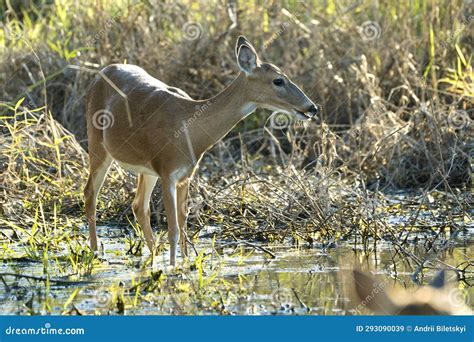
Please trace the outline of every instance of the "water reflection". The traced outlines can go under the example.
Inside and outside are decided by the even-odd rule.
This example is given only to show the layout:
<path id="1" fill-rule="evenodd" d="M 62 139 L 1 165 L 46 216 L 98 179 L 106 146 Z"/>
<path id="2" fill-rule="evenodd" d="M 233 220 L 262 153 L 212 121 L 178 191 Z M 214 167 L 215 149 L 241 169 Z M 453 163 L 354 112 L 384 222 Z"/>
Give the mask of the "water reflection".
<path id="1" fill-rule="evenodd" d="M 402 250 L 393 244 L 370 242 L 365 248 L 354 240 L 338 244 L 336 248 L 296 248 L 285 246 L 267 246 L 277 258 L 271 259 L 268 253 L 246 246 L 226 247 L 225 243 L 204 238 L 199 239 L 196 247 L 200 255 L 182 266 L 181 270 L 172 270 L 163 266 L 168 264 L 166 251 L 154 260 L 153 269 L 147 264 L 148 256 L 127 255 L 126 236 L 122 230 L 108 227 L 100 227 L 99 232 L 106 247 L 102 260 L 95 266 L 92 275 L 77 278 L 81 283 L 51 283 L 48 290 L 42 264 L 22 262 L 1 264 L 0 269 L 1 273 L 20 273 L 33 278 L 19 278 L 4 276 L 0 286 L 1 314 L 44 314 L 49 311 L 55 314 L 247 314 L 255 315 L 286 314 L 344 315 L 366 313 L 354 311 L 355 304 L 351 294 L 352 280 L 349 271 L 357 264 L 379 275 L 391 285 L 397 283 L 409 289 L 430 281 L 439 267 L 457 266 L 474 256 L 472 231 L 458 235 L 453 243 L 447 247 L 441 243 L 430 247 L 419 233 L 408 239 Z M 472 277 L 458 284 L 466 288 L 467 299 L 471 308 L 474 303 L 474 287 L 468 287 Z M 57 265 L 50 265 L 51 279 L 59 280 L 63 270 Z M 411 253 L 429 268 L 423 272 L 418 272 L 418 263 L 404 253 Z M 426 259 L 426 250 L 432 260 Z"/>

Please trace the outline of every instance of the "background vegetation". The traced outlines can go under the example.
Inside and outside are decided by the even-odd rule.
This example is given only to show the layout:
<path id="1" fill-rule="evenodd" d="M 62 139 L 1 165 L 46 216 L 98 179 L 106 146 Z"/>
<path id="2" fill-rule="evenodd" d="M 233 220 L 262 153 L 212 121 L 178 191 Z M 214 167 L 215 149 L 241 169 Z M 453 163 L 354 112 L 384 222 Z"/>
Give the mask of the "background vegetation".
<path id="1" fill-rule="evenodd" d="M 223 89 L 237 74 L 234 52 L 235 40 L 240 33 L 250 38 L 263 59 L 277 64 L 321 107 L 324 124 L 304 126 L 284 116 L 259 111 L 237 127 L 205 157 L 193 183 L 190 226 L 195 240 L 204 227 L 217 224 L 219 237 L 234 244 L 255 247 L 255 243 L 290 242 L 294 245 L 327 247 L 355 236 L 369 254 L 372 242 L 389 241 L 398 254 L 407 256 L 415 263 L 415 275 L 430 266 L 449 248 L 449 241 L 472 224 L 472 162 L 474 147 L 474 74 L 472 70 L 474 10 L 471 1 L 264 1 L 38 0 L 1 2 L 0 59 L 1 194 L 2 258 L 6 261 L 18 260 L 43 261 L 46 275 L 83 276 L 91 273 L 96 262 L 87 247 L 86 233 L 82 228 L 82 187 L 87 177 L 87 147 L 84 102 L 87 87 L 99 69 L 111 63 L 135 63 L 168 84 L 182 88 L 195 99 L 206 99 Z M 130 224 L 134 177 L 115 166 L 100 197 L 99 220 L 112 224 Z M 433 233 L 422 250 L 414 254 L 405 250 L 408 238 L 400 240 L 399 233 L 426 230 Z M 153 200 L 158 213 L 154 220 L 160 228 L 166 224 L 158 191 Z M 410 216 L 403 224 L 390 224 L 387 217 L 400 209 Z M 397 190 L 409 191 L 412 197 L 395 204 L 388 198 Z M 470 265 L 472 256 L 464 256 L 452 268 L 471 276 L 463 267 Z M 428 209 L 438 221 L 423 224 L 418 213 Z M 141 247 L 129 240 L 130 250 L 141 253 Z M 46 268 L 53 259 L 61 268 Z M 264 249 L 264 253 L 276 257 L 272 249 Z"/>

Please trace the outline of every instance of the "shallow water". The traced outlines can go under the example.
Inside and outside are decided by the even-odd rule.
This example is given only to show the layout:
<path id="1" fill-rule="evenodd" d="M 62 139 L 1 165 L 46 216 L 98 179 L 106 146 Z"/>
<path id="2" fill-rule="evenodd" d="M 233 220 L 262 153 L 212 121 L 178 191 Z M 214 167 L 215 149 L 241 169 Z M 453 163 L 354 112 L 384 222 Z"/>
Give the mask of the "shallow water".
<path id="1" fill-rule="evenodd" d="M 437 269 L 454 267 L 461 269 L 469 264 L 462 280 L 453 283 L 462 290 L 459 300 L 467 302 L 470 307 L 474 307 L 474 270 L 472 264 L 474 257 L 474 207 L 462 213 L 458 209 L 424 206 L 420 211 L 419 200 L 412 196 L 408 198 L 409 205 L 392 212 L 389 204 L 407 203 L 405 194 L 391 196 L 377 220 L 393 228 L 397 238 L 390 242 L 370 241 L 363 247 L 360 237 L 327 245 L 297 246 L 289 241 L 284 244 L 255 245 L 249 242 L 219 241 L 219 227 L 204 227 L 195 239 L 190 258 L 184 262 L 180 257 L 177 269 L 169 267 L 168 251 L 164 247 L 152 261 L 147 248 L 140 248 L 143 255 L 130 253 L 130 227 L 97 227 L 102 249 L 96 258 L 84 257 L 82 263 L 75 263 L 68 259 L 72 255 L 65 245 L 64 251 L 49 251 L 47 261 L 35 261 L 26 259 L 3 261 L 0 265 L 0 314 L 216 314 L 285 315 L 292 314 L 341 315 L 364 314 L 368 312 L 355 310 L 357 303 L 353 295 L 351 271 L 354 266 L 360 265 L 378 275 L 378 279 L 391 286 L 396 285 L 415 290 L 420 284 L 426 284 L 437 274 Z M 413 258 L 405 257 L 399 248 L 425 263 L 422 273 Z M 447 209 L 451 217 L 450 224 L 456 226 L 455 233 L 451 234 L 451 227 L 442 222 Z M 25 245 L 8 245 L 20 255 L 25 255 Z M 79 251 L 86 251 L 84 236 L 79 241 Z M 87 227 L 81 227 L 81 235 L 87 236 Z M 449 272 L 450 279 L 456 281 L 455 272 Z M 93 260 L 93 268 L 88 266 L 87 260 Z M 162 234 L 160 242 L 167 239 Z"/>
<path id="2" fill-rule="evenodd" d="M 207 256 L 202 262 L 202 273 L 195 262 L 198 257 L 192 256 L 190 261 L 182 263 L 178 269 L 167 268 L 167 250 L 153 260 L 153 268 L 145 264 L 149 257 L 145 248 L 143 256 L 126 255 L 125 229 L 109 227 L 99 227 L 98 232 L 105 249 L 89 276 L 60 278 L 54 264 L 49 266 L 50 279 L 71 281 L 78 280 L 90 283 L 56 284 L 52 281 L 49 290 L 45 279 L 28 279 L 5 276 L 0 284 L 0 302 L 2 314 L 108 314 L 306 314 L 331 315 L 364 314 L 354 310 L 353 300 L 349 294 L 352 280 L 348 272 L 355 264 L 355 259 L 385 279 L 396 276 L 398 283 L 408 288 L 418 287 L 413 275 L 416 268 L 413 262 L 398 256 L 394 258 L 395 251 L 392 244 L 385 243 L 369 244 L 371 251 L 366 259 L 361 248 L 352 241 L 338 243 L 337 247 L 325 249 L 319 247 L 307 248 L 297 248 L 286 245 L 264 246 L 277 257 L 273 260 L 268 253 L 245 245 L 237 246 L 203 237 L 199 238 L 195 247 L 198 252 Z M 444 264 L 456 266 L 474 257 L 474 230 L 471 224 L 465 232 L 458 235 L 450 248 L 436 255 Z M 10 262 L 0 265 L 0 273 L 18 273 L 44 278 L 42 263 L 20 262 Z M 416 254 L 423 240 L 419 233 L 408 238 L 409 242 L 418 237 L 417 243 L 408 243 L 406 248 Z M 474 306 L 474 288 L 461 283 L 467 289 L 463 292 L 470 306 Z M 416 280 L 425 284 L 436 274 L 435 270 L 426 272 Z M 155 272 L 155 281 L 150 280 L 151 272 Z M 156 275 L 163 271 L 161 278 Z"/>

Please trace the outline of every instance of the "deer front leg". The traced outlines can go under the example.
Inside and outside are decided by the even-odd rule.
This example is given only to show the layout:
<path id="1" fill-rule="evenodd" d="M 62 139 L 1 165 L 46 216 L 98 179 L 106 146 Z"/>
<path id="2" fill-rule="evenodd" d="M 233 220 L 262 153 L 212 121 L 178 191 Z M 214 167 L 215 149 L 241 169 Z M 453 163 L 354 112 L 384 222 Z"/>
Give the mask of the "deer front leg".
<path id="1" fill-rule="evenodd" d="M 89 151 L 90 159 L 90 171 L 87 183 L 84 189 L 85 201 L 85 210 L 88 226 L 89 227 L 90 243 L 91 248 L 94 252 L 98 250 L 98 245 L 96 229 L 96 206 L 98 194 L 102 186 L 112 161 L 111 159 L 103 149 L 97 149 L 97 151 L 93 151 L 91 146 Z"/>
<path id="2" fill-rule="evenodd" d="M 167 219 L 168 223 L 168 238 L 170 246 L 170 264 L 174 266 L 176 262 L 177 244 L 179 240 L 179 227 L 178 218 L 177 195 L 177 186 L 176 181 L 164 178 L 162 180 L 163 200 Z"/>
<path id="3" fill-rule="evenodd" d="M 188 196 L 189 182 L 190 181 L 186 180 L 179 184 L 177 188 L 177 196 L 178 218 L 178 222 L 180 230 L 180 241 L 181 251 L 184 257 L 188 257 L 187 242 L 187 237 L 186 228 L 188 209 Z"/>
<path id="4" fill-rule="evenodd" d="M 144 234 L 145 240 L 152 256 L 154 252 L 154 238 L 150 223 L 150 201 L 154 187 L 158 178 L 154 176 L 142 174 L 139 174 L 138 179 L 138 184 L 136 193 L 134 201 L 132 206 L 134 215 L 140 226 Z"/>

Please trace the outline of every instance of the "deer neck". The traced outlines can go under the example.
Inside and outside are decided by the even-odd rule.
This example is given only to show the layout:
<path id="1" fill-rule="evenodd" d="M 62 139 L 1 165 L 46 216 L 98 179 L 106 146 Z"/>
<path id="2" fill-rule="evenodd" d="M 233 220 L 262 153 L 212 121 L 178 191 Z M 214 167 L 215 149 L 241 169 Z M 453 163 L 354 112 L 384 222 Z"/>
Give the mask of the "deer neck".
<path id="1" fill-rule="evenodd" d="M 238 123 L 256 109 L 257 105 L 250 100 L 251 96 L 248 92 L 248 86 L 245 74 L 241 72 L 233 82 L 221 92 L 212 98 L 198 102 L 201 113 L 200 117 L 195 120 L 195 124 L 189 126 L 189 129 L 196 155 L 201 155 L 221 139 Z"/>

